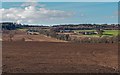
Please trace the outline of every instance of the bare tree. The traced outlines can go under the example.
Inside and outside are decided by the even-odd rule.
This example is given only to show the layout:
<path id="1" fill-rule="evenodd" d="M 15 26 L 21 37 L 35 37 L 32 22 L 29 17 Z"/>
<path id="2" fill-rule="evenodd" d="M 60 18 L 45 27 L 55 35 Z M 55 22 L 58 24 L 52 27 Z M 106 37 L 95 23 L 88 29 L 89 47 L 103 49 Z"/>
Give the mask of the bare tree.
<path id="1" fill-rule="evenodd" d="M 9 34 L 9 40 L 12 41 L 13 41 L 13 36 L 14 38 L 15 33 L 11 31 Z"/>

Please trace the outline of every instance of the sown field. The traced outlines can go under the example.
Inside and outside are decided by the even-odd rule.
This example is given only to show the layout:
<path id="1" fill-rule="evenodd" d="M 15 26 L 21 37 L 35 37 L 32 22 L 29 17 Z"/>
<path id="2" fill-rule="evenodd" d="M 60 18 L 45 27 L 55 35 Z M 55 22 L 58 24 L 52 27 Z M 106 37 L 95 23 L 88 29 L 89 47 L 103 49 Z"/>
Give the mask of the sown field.
<path id="1" fill-rule="evenodd" d="M 105 30 L 104 29 L 103 36 L 117 36 L 120 32 L 120 30 Z M 82 31 L 97 31 L 95 30 L 73 30 L 78 33 Z M 100 35 L 96 35 L 94 34 L 92 35 L 81 35 L 84 36 L 97 37 Z"/>
<path id="2" fill-rule="evenodd" d="M 2 64 L 3 72 L 8 73 L 93 73 L 100 72 L 100 73 L 117 72 L 118 70 L 118 44 L 101 44 L 103 43 L 95 44 L 88 44 L 74 43 L 60 40 L 42 35 L 28 35 L 24 32 L 26 31 L 20 30 L 22 31 L 15 31 L 15 34 L 12 40 L 13 41 L 9 41 L 9 35 L 6 33 L 3 34 L 2 39 Z M 24 37 L 25 41 L 20 40 Z"/>
<path id="3" fill-rule="evenodd" d="M 12 73 L 94 73 L 99 72 L 104 73 L 111 72 L 117 72 L 118 68 L 118 60 L 117 56 L 118 52 L 118 45 L 116 44 L 83 44 L 63 42 L 42 42 L 28 41 L 26 42 L 17 41 L 13 42 L 3 42 L 2 46 L 3 58 L 3 72 Z"/>

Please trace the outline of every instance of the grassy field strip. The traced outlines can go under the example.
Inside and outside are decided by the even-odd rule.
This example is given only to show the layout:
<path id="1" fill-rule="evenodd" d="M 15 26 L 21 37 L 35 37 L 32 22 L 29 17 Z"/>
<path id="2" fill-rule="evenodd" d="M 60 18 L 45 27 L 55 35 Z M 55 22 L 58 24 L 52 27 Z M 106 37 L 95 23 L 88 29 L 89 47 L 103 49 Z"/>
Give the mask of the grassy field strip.
<path id="1" fill-rule="evenodd" d="M 119 34 L 120 30 L 104 30 L 106 31 L 102 34 L 107 35 L 112 35 L 117 36 Z"/>
<path id="2" fill-rule="evenodd" d="M 120 30 L 104 30 L 103 35 L 104 36 L 118 36 L 116 35 L 120 34 L 119 31 L 120 33 Z M 73 30 L 78 33 L 84 31 L 97 31 L 95 30 Z M 90 37 L 88 36 L 93 37 L 98 37 L 100 35 L 98 35 L 92 34 L 94 35 L 80 35 L 83 36 Z"/>

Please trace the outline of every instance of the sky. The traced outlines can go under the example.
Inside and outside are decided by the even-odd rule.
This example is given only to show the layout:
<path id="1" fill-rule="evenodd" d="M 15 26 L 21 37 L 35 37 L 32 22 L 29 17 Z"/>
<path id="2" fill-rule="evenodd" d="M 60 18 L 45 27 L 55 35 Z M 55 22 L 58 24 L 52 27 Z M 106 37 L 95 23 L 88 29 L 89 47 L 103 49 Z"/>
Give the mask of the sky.
<path id="1" fill-rule="evenodd" d="M 29 1 L 23 2 L 9 2 L 5 1 L 7 2 L 2 2 L 2 8 L 0 8 L 0 14 L 2 14 L 2 21 L 8 21 L 20 23 L 27 24 L 40 24 L 45 25 L 62 24 L 81 24 L 92 23 L 90 24 L 97 23 L 103 24 L 105 23 L 109 24 L 114 23 L 118 23 L 118 2 L 36 2 L 38 1 L 30 2 Z"/>
<path id="2" fill-rule="evenodd" d="M 45 2 L 119 2 L 119 0 L 29 0 L 29 1 L 33 1 L 32 2 L 34 1 Z M 23 2 L 28 0 L 0 0 L 3 2 Z"/>

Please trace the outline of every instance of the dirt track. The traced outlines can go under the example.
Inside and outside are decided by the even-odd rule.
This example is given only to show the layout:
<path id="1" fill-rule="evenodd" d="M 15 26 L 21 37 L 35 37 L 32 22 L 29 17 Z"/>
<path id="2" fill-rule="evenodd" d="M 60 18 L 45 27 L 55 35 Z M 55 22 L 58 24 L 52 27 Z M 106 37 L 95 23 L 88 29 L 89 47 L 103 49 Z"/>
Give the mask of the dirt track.
<path id="1" fill-rule="evenodd" d="M 62 73 L 67 72 L 71 73 L 76 72 L 76 73 L 97 72 L 116 72 L 118 64 L 117 56 L 118 52 L 118 45 L 116 44 L 82 44 L 74 43 L 56 42 L 37 42 L 31 41 L 23 42 L 19 42 L 15 41 L 17 42 L 3 42 L 3 48 L 2 46 L 3 52 L 3 72 L 7 72 L 26 73 L 52 73 L 50 72 L 58 73 Z"/>

